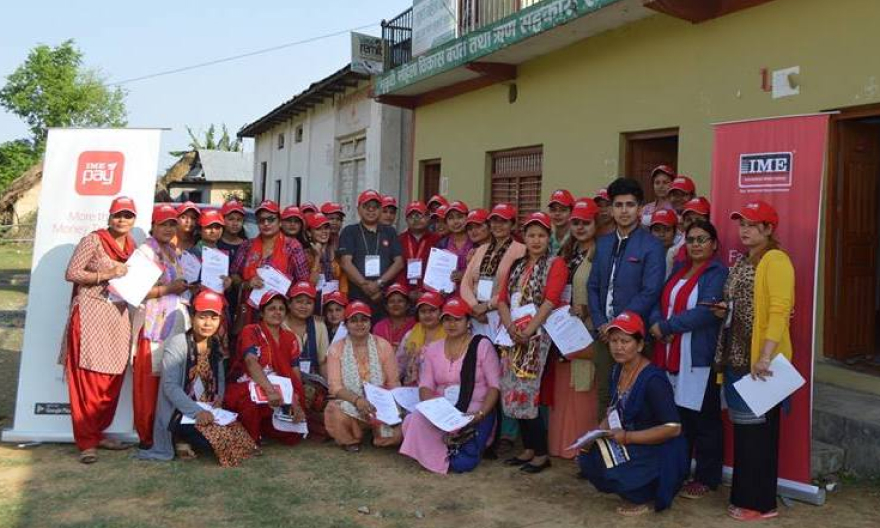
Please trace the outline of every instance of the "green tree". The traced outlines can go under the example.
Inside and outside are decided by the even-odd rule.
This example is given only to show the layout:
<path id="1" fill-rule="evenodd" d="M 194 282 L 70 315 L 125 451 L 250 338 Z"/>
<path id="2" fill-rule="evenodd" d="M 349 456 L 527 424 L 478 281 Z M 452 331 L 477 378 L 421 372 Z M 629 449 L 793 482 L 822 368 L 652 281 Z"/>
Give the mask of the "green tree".
<path id="1" fill-rule="evenodd" d="M 189 126 L 185 127 L 190 138 L 187 150 L 173 151 L 168 153 L 173 156 L 179 157 L 189 152 L 201 149 L 240 152 L 242 149 L 241 140 L 237 138 L 233 139 L 230 135 L 225 124 L 221 125 L 221 134 L 219 140 L 217 137 L 217 130 L 215 125 L 211 124 L 205 132 L 204 138 L 199 138 Z"/>
<path id="2" fill-rule="evenodd" d="M 39 45 L 31 50 L 26 60 L 8 77 L 6 83 L 0 91 L 0 106 L 19 117 L 28 125 L 31 135 L 30 140 L 36 151 L 42 154 L 48 127 L 119 127 L 126 126 L 125 91 L 118 87 L 110 88 L 97 70 L 83 68 L 83 53 L 75 46 L 73 40 L 68 40 L 54 48 L 47 45 Z"/>
<path id="3" fill-rule="evenodd" d="M 20 139 L 18 140 L 10 141 L 0 144 L 0 189 L 5 189 L 9 183 L 18 177 L 39 161 L 40 154 L 29 140 Z"/>

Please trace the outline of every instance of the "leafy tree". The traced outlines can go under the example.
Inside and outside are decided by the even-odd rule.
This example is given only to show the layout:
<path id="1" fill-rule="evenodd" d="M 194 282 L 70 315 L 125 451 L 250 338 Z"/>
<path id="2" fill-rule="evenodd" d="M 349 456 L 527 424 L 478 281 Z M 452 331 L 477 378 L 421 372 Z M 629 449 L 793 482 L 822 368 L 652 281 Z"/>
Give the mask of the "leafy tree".
<path id="1" fill-rule="evenodd" d="M 211 124 L 206 131 L 203 139 L 198 137 L 188 125 L 186 128 L 187 132 L 190 137 L 190 141 L 187 150 L 175 151 L 168 152 L 171 156 L 179 157 L 189 152 L 201 149 L 240 152 L 242 149 L 241 140 L 237 138 L 233 139 L 230 135 L 225 124 L 221 125 L 221 134 L 219 139 L 216 138 L 217 130 L 215 125 Z"/>
<path id="2" fill-rule="evenodd" d="M 110 88 L 97 70 L 83 68 L 83 54 L 74 44 L 74 40 L 68 40 L 54 48 L 47 45 L 40 45 L 31 50 L 26 60 L 8 77 L 5 85 L 0 91 L 0 105 L 26 122 L 31 131 L 31 141 L 36 151 L 42 153 L 48 127 L 120 127 L 126 125 L 125 92 L 120 87 Z"/>
<path id="3" fill-rule="evenodd" d="M 5 189 L 10 182 L 17 178 L 40 160 L 40 154 L 29 140 L 21 139 L 10 141 L 0 144 L 0 189 Z"/>

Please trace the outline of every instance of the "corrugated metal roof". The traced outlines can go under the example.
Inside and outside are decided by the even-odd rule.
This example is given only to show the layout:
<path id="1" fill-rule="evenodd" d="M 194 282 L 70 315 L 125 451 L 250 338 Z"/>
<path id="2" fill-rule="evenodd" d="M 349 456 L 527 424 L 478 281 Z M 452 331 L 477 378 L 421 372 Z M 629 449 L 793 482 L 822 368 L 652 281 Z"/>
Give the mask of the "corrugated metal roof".
<path id="1" fill-rule="evenodd" d="M 197 177 L 207 182 L 252 182 L 253 172 L 253 152 L 235 152 L 200 149 L 197 152 L 202 171 Z M 197 171 L 192 170 L 185 179 L 192 180 Z"/>

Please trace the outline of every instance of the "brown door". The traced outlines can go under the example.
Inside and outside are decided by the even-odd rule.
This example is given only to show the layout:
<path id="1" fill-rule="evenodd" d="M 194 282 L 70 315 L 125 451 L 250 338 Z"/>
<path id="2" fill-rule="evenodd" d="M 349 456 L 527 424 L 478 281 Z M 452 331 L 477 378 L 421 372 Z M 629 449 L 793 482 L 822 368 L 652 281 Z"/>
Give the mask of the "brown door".
<path id="1" fill-rule="evenodd" d="M 639 181 L 645 193 L 645 201 L 649 202 L 655 200 L 651 178 L 651 171 L 659 165 L 667 165 L 675 169 L 677 165 L 678 141 L 678 133 L 676 129 L 660 131 L 625 134 L 626 146 L 626 153 L 624 174 Z"/>
<path id="2" fill-rule="evenodd" d="M 426 203 L 434 195 L 439 194 L 441 171 L 441 162 L 438 160 L 422 162 L 422 173 L 421 200 Z"/>
<path id="3" fill-rule="evenodd" d="M 842 361 L 859 356 L 875 354 L 876 341 L 876 303 L 878 215 L 878 178 L 880 174 L 880 125 L 843 120 L 839 125 L 838 176 L 838 192 L 835 207 L 838 229 L 837 252 L 828 256 L 838 262 L 835 285 L 835 301 L 833 321 L 834 330 L 830 345 L 835 358 Z"/>

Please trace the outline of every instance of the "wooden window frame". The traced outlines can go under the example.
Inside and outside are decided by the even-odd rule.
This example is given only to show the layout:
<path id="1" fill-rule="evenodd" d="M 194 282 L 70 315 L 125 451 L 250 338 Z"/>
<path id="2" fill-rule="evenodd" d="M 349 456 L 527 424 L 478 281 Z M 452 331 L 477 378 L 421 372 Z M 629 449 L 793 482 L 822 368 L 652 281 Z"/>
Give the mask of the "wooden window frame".
<path id="1" fill-rule="evenodd" d="M 529 213 L 542 210 L 541 202 L 543 181 L 543 145 L 534 145 L 532 146 L 515 148 L 489 152 L 487 153 L 489 169 L 489 208 L 502 200 L 496 200 L 495 182 L 502 179 L 513 179 L 516 198 L 512 201 L 518 212 L 518 219 L 521 223 Z M 496 162 L 499 158 L 535 155 L 540 155 L 539 170 L 535 171 L 526 171 L 515 174 L 496 172 Z M 522 183 L 524 179 L 533 179 L 538 178 L 538 191 L 534 203 L 524 203 L 524 199 L 519 193 L 523 187 Z"/>

